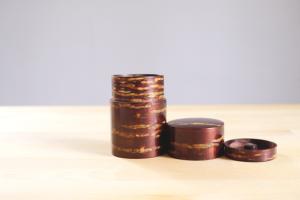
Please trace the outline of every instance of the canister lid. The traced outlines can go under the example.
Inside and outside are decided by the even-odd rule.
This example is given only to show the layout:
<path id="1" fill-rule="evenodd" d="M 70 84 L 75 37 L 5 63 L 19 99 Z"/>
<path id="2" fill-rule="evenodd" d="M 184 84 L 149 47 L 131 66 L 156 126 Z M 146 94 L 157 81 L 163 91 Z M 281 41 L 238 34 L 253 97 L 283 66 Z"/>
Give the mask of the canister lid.
<path id="1" fill-rule="evenodd" d="M 168 122 L 169 126 L 176 128 L 189 128 L 193 129 L 206 128 L 220 127 L 224 125 L 224 122 L 221 121 L 216 119 L 208 118 L 181 118 L 183 119 L 179 119 L 173 120 Z"/>
<path id="2" fill-rule="evenodd" d="M 269 141 L 260 139 L 246 138 L 238 138 L 240 139 L 236 139 L 230 140 L 225 142 L 225 155 L 229 158 L 234 160 L 250 162 L 262 162 L 271 160 L 275 158 L 277 145 L 276 143 Z"/>
<path id="3" fill-rule="evenodd" d="M 183 119 L 178 119 L 171 121 L 168 122 L 168 130 L 169 134 L 174 135 L 176 142 L 185 143 L 209 143 L 217 139 L 223 139 L 223 132 L 224 122 L 221 121 L 216 119 L 206 118 L 181 118 Z"/>

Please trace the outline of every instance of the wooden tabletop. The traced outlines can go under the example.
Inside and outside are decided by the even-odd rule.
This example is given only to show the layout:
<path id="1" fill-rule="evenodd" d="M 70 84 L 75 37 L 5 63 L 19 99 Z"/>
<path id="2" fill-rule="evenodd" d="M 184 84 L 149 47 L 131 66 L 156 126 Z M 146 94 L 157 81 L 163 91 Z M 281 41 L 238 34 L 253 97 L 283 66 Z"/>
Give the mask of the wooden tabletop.
<path id="1" fill-rule="evenodd" d="M 61 200 L 115 199 L 236 199 L 300 199 L 300 105 L 227 105 L 225 106 L 168 106 L 167 114 L 168 120 L 186 117 L 208 117 L 220 119 L 225 122 L 225 140 L 243 137 L 261 138 L 273 141 L 278 144 L 278 152 L 276 160 L 260 163 L 254 163 L 240 162 L 222 158 L 206 161 L 186 161 L 173 159 L 166 156 L 148 159 L 137 160 L 116 158 L 111 155 L 110 134 L 110 107 L 0 107 L 0 200 L 17 199 Z"/>

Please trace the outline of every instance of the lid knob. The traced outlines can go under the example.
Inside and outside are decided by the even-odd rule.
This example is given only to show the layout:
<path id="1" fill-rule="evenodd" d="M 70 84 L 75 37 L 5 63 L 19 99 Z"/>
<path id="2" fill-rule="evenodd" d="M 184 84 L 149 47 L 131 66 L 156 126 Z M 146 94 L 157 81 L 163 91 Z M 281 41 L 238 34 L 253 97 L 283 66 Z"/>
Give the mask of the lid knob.
<path id="1" fill-rule="evenodd" d="M 250 143 L 246 143 L 244 146 L 244 149 L 248 150 L 252 150 L 257 149 L 257 144 L 256 144 L 249 142 Z"/>

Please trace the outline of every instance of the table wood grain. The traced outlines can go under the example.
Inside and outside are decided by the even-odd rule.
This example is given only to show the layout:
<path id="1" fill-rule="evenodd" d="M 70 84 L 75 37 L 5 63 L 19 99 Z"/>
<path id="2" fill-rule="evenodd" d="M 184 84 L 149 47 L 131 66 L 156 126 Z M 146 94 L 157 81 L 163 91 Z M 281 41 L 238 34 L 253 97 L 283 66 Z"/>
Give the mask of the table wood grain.
<path id="1" fill-rule="evenodd" d="M 225 140 L 243 137 L 261 138 L 273 141 L 278 144 L 278 154 L 275 160 L 262 163 L 252 163 L 240 162 L 222 158 L 206 161 L 186 161 L 173 159 L 166 156 L 148 159 L 137 160 L 116 158 L 111 155 L 110 134 L 110 110 L 108 106 L 80 107 L 0 107 L 0 200 L 15 199 L 50 199 L 61 200 L 70 199 L 74 200 L 101 199 L 233 199 L 300 199 L 300 105 L 210 105 L 208 106 L 168 106 L 167 115 L 168 120 L 186 117 L 208 117 L 220 119 L 225 122 Z"/>

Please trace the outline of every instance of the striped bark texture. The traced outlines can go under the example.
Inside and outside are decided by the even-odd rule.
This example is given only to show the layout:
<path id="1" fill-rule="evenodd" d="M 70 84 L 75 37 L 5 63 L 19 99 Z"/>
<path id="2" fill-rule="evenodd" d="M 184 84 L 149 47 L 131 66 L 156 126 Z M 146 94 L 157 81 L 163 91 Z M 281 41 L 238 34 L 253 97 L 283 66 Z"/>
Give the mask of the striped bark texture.
<path id="1" fill-rule="evenodd" d="M 165 146 L 166 110 L 166 100 L 164 96 L 164 78 L 162 75 L 150 74 L 133 74 L 129 75 L 114 75 L 112 79 L 112 95 L 113 97 L 111 101 L 112 132 L 112 151 L 114 156 L 125 158 L 149 158 L 161 155 L 164 151 Z"/>
<path id="2" fill-rule="evenodd" d="M 169 155 L 173 157 L 178 159 L 193 160 L 204 160 L 215 159 L 223 154 L 224 132 L 224 123 L 220 120 L 205 118 L 185 118 L 183 119 L 179 119 L 168 122 L 168 136 L 169 146 L 168 151 Z"/>

